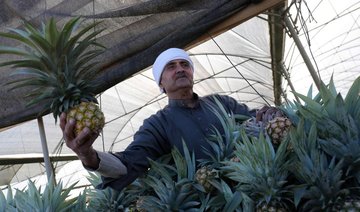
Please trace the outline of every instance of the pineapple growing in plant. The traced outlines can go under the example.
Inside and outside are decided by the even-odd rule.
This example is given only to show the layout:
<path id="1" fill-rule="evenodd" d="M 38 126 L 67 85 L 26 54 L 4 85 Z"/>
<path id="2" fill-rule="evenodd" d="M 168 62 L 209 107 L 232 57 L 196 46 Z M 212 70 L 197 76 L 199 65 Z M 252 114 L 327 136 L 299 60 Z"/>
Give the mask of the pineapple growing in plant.
<path id="1" fill-rule="evenodd" d="M 10 66 L 16 69 L 15 73 L 19 78 L 9 83 L 15 89 L 22 87 L 26 87 L 30 89 L 26 96 L 32 100 L 26 105 L 44 104 L 43 112 L 51 111 L 54 115 L 55 121 L 63 112 L 67 113 L 67 120 L 71 118 L 76 120 L 75 134 L 80 133 L 83 128 L 87 127 L 92 131 L 98 133 L 101 131 L 104 125 L 104 116 L 99 107 L 96 100 L 94 90 L 95 77 L 98 71 L 97 64 L 93 59 L 104 52 L 104 47 L 96 42 L 96 37 L 102 30 L 92 30 L 99 23 L 93 23 L 79 30 L 80 18 L 74 18 L 65 23 L 63 27 L 59 30 L 53 17 L 39 29 L 29 23 L 25 23 L 24 30 L 17 29 L 13 29 L 9 32 L 1 32 L 0 36 L 16 41 L 25 47 L 20 47 L 0 46 L 0 54 L 8 54 L 16 56 L 18 59 L 2 62 L 0 66 Z"/>
<path id="2" fill-rule="evenodd" d="M 214 98 L 214 103 L 216 104 L 216 108 L 214 105 L 209 105 L 213 112 L 217 117 L 221 123 L 224 134 L 221 133 L 219 129 L 213 128 L 213 133 L 208 139 L 209 144 L 210 142 L 211 149 L 203 149 L 204 153 L 208 156 L 208 158 L 199 160 L 199 167 L 196 172 L 196 181 L 201 185 L 202 185 L 206 192 L 211 192 L 214 188 L 214 186 L 220 188 L 219 179 L 222 177 L 220 171 L 220 167 L 223 166 L 222 162 L 229 160 L 236 160 L 234 153 L 235 148 L 235 144 L 239 137 L 239 126 L 237 123 L 236 117 L 233 114 L 229 115 L 228 114 L 223 106 L 218 99 Z"/>
<path id="3" fill-rule="evenodd" d="M 204 165 L 206 166 L 203 166 L 196 171 L 195 178 L 196 182 L 197 182 L 201 185 L 202 185 L 205 190 L 205 192 L 211 192 L 214 187 L 213 186 L 211 183 L 211 181 L 215 180 L 215 179 L 218 175 L 216 170 L 209 165 Z"/>

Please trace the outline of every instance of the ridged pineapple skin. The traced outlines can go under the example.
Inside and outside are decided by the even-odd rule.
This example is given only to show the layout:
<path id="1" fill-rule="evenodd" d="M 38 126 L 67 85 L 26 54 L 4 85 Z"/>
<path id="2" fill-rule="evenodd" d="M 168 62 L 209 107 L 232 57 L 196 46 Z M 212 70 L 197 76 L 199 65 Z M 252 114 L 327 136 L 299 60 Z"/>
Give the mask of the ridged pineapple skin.
<path id="1" fill-rule="evenodd" d="M 196 181 L 200 184 L 205 188 L 205 191 L 210 192 L 213 188 L 212 184 L 209 182 L 208 181 L 213 178 L 214 178 L 216 174 L 212 168 L 208 166 L 204 166 L 197 170 L 195 176 Z"/>
<path id="2" fill-rule="evenodd" d="M 276 117 L 272 120 L 271 120 L 267 123 L 266 130 L 269 136 L 271 137 L 272 141 L 275 145 L 279 145 L 281 141 L 287 134 L 292 124 L 290 120 L 286 117 Z"/>
<path id="3" fill-rule="evenodd" d="M 102 112 L 97 104 L 92 102 L 81 102 L 80 104 L 70 109 L 67 113 L 67 121 L 71 120 L 69 119 L 74 119 L 76 123 L 75 124 L 74 132 L 76 136 L 79 135 L 82 130 L 86 127 L 88 127 L 92 132 L 99 133 L 101 132 L 105 124 L 105 118 L 103 112 Z"/>

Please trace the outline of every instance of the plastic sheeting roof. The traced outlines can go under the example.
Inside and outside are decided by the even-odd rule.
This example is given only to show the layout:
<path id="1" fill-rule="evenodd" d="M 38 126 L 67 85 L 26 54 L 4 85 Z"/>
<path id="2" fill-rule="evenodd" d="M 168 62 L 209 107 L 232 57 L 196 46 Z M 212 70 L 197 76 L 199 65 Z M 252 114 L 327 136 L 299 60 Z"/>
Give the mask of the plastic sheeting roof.
<path id="1" fill-rule="evenodd" d="M 274 104 L 274 86 L 271 56 L 271 36 L 267 14 L 263 13 L 207 41 L 188 50 L 195 64 L 195 83 L 194 90 L 200 95 L 205 95 L 211 93 L 221 93 L 228 94 L 252 107 L 258 107 L 264 104 Z M 313 0 L 308 2 L 298 1 L 292 7 L 290 11 L 300 31 L 299 35 L 306 50 L 312 59 L 322 79 L 327 83 L 332 73 L 339 91 L 346 92 L 354 79 L 360 75 L 359 62 L 360 49 L 359 40 L 359 31 L 360 3 L 355 0 L 350 0 L 340 3 L 335 0 Z M 107 122 L 102 135 L 94 144 L 97 149 L 107 151 L 119 151 L 125 148 L 132 139 L 132 135 L 139 127 L 144 119 L 166 105 L 167 99 L 164 94 L 160 94 L 158 88 L 152 79 L 151 66 L 133 75 L 129 78 L 105 90 L 99 97 Z M 42 152 L 38 128 L 36 120 L 32 120 L 0 132 L 0 146 L 5 147 L 0 149 L 0 155 L 7 155 Z M 287 35 L 283 60 L 296 91 L 305 94 L 313 81 L 292 39 Z M 0 165 L 0 184 L 14 183 L 33 176 L 44 171 L 44 167 L 38 163 L 22 165 Z M 63 147 L 62 135 L 58 125 L 55 125 L 52 116 L 44 116 L 44 122 L 50 153 L 57 154 L 72 153 L 67 147 Z M 283 80 L 282 95 L 292 98 L 288 82 Z M 59 162 L 54 164 L 59 172 L 63 173 L 64 162 Z M 110 1 L 110 5 L 116 8 L 116 1 Z M 107 6 L 100 7 L 105 11 Z M 70 172 L 69 177 L 75 174 Z M 301 5 L 301 9 L 295 9 Z M 118 24 L 122 21 L 116 20 Z M 301 22 L 303 17 L 305 22 Z"/>

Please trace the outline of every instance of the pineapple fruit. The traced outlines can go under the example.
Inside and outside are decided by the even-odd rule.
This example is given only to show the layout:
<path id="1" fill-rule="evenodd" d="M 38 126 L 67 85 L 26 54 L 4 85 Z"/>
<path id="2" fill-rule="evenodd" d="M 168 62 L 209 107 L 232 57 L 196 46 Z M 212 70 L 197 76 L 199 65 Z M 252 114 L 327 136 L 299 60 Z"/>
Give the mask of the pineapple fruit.
<path id="1" fill-rule="evenodd" d="M 213 185 L 211 184 L 211 180 L 213 180 L 216 178 L 217 174 L 216 170 L 212 168 L 210 167 L 212 166 L 203 166 L 196 171 L 195 178 L 196 182 L 197 182 L 204 187 L 206 193 L 207 192 L 211 192 L 213 188 Z"/>
<path id="2" fill-rule="evenodd" d="M 5 46 L 0 46 L 0 54 L 8 54 L 18 56 L 21 58 L 8 61 L 2 62 L 0 66 L 10 66 L 18 70 L 13 73 L 19 77 L 15 80 L 8 83 L 13 90 L 22 87 L 26 87 L 30 89 L 26 96 L 31 99 L 26 106 L 29 106 L 40 103 L 44 105 L 43 112 L 52 112 L 56 121 L 62 112 L 68 113 L 67 118 L 72 118 L 76 120 L 76 128 L 74 132 L 77 136 L 86 126 L 92 131 L 98 133 L 101 131 L 105 123 L 104 115 L 99 108 L 95 97 L 94 88 L 95 78 L 98 71 L 96 62 L 92 60 L 104 52 L 104 47 L 96 42 L 96 37 L 102 30 L 90 31 L 99 23 L 93 23 L 81 29 L 76 28 L 80 25 L 80 18 L 74 18 L 65 23 L 63 27 L 59 30 L 54 19 L 52 17 L 40 30 L 29 23 L 24 23 L 25 30 L 13 29 L 9 32 L 1 32 L 0 36 L 5 38 L 15 40 L 26 48 Z"/>
<path id="3" fill-rule="evenodd" d="M 77 135 L 85 128 L 83 127 L 87 127 L 93 131 L 93 132 L 100 133 L 104 125 L 105 120 L 104 117 L 103 113 L 98 106 L 98 105 L 93 102 L 82 102 L 78 105 L 77 105 L 69 110 L 67 114 L 67 120 L 73 119 L 76 120 L 75 129 L 75 134 Z"/>
<path id="4" fill-rule="evenodd" d="M 268 122 L 265 128 L 272 141 L 275 145 L 279 145 L 281 141 L 285 138 L 292 124 L 289 118 L 282 116 L 280 117 L 276 117 Z"/>
<path id="5" fill-rule="evenodd" d="M 257 118 L 253 117 L 243 122 L 242 125 L 248 135 L 258 137 L 260 133 L 266 133 L 270 137 L 273 144 L 277 146 L 281 143 L 282 140 L 286 137 L 287 133 L 292 125 L 291 120 L 279 109 L 275 107 L 268 107 L 266 106 L 257 113 L 261 114 Z"/>

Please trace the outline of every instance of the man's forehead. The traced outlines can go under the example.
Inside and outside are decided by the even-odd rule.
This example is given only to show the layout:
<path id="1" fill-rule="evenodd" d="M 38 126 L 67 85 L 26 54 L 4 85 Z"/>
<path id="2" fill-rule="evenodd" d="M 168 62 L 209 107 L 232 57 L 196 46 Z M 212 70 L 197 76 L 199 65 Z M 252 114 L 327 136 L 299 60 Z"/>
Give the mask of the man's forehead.
<path id="1" fill-rule="evenodd" d="M 170 61 L 166 64 L 168 65 L 169 64 L 176 63 L 180 63 L 184 62 L 188 63 L 190 62 L 184 59 L 175 59 Z"/>

